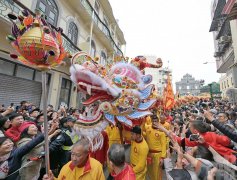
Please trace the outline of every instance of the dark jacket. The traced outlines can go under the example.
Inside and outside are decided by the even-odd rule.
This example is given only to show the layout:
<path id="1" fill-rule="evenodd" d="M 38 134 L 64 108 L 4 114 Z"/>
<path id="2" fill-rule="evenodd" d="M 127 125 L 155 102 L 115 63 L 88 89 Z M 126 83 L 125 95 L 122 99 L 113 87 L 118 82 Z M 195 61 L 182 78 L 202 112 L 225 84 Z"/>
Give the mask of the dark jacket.
<path id="1" fill-rule="evenodd" d="M 213 120 L 212 122 L 213 126 L 219 130 L 220 132 L 229 137 L 232 141 L 237 142 L 237 131 L 236 133 L 235 129 L 233 129 L 230 127 L 222 123 L 217 120 Z"/>
<path id="2" fill-rule="evenodd" d="M 9 175 L 17 170 L 21 167 L 21 162 L 22 157 L 28 153 L 36 146 L 44 140 L 44 135 L 42 134 L 33 139 L 28 143 L 24 146 L 17 148 L 16 148 L 12 150 L 10 155 L 8 159 L 7 158 L 9 169 L 8 175 Z M 10 176 L 5 179 L 7 180 L 18 180 L 19 178 L 19 171 L 17 171 L 17 172 Z"/>
<path id="3" fill-rule="evenodd" d="M 72 146 L 73 144 L 73 143 L 70 136 L 66 134 L 66 131 L 71 129 L 67 128 L 64 128 L 64 127 L 60 129 L 62 130 L 61 132 L 56 138 L 52 139 L 51 143 L 49 144 L 50 158 L 50 166 L 52 170 L 59 168 L 57 167 L 61 167 L 65 164 L 70 160 L 70 152 L 66 151 L 61 148 L 64 146 Z"/>

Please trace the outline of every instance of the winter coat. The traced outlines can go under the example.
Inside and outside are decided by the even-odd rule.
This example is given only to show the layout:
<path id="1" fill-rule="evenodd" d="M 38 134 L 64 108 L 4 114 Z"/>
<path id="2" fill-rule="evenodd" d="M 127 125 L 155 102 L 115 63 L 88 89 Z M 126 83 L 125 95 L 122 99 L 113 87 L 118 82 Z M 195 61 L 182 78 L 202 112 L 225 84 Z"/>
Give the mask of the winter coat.
<path id="1" fill-rule="evenodd" d="M 210 146 L 222 156 L 230 162 L 233 163 L 237 162 L 236 161 L 236 156 L 234 155 L 236 152 L 228 147 L 229 146 L 231 145 L 231 141 L 230 140 L 227 136 L 219 135 L 213 132 L 207 132 L 205 133 L 204 133 L 199 134 L 204 138 L 205 142 L 204 144 L 201 144 L 196 141 L 191 141 L 187 138 L 185 138 L 185 145 L 189 147 L 195 147 L 193 146 L 203 145 L 207 147 L 207 148 Z M 181 142 L 181 138 L 176 136 L 176 139 L 180 145 Z"/>
<path id="2" fill-rule="evenodd" d="M 22 157 L 26 155 L 28 153 L 36 146 L 44 140 L 44 136 L 45 135 L 41 134 L 23 146 L 18 148 L 13 149 L 10 154 L 10 155 L 6 161 L 2 162 L 0 162 L 0 164 L 4 163 L 5 165 L 6 172 L 8 172 L 9 177 L 5 178 L 7 180 L 18 180 L 20 179 L 18 170 L 20 169 L 21 165 L 21 161 Z M 0 168 L 0 177 L 3 172 L 2 173 Z M 13 174 L 11 173 L 16 172 Z M 10 175 L 11 174 L 13 175 Z"/>
<path id="3" fill-rule="evenodd" d="M 217 120 L 213 120 L 215 121 L 212 121 L 213 126 L 216 128 L 225 135 L 229 137 L 232 141 L 237 142 L 237 134 L 236 130 L 230 127 L 231 126 L 226 126 L 226 125 L 222 123 Z"/>
<path id="4" fill-rule="evenodd" d="M 42 152 L 44 151 L 43 143 L 40 143 L 40 144 L 33 148 L 29 153 L 24 156 L 23 155 L 22 162 L 22 167 L 25 166 L 24 168 L 19 171 L 19 173 L 21 180 L 37 180 L 39 176 L 40 171 L 42 162 L 42 159 L 34 161 L 33 161 L 29 164 L 28 164 L 30 158 L 39 157 Z M 17 144 L 17 147 L 22 147 L 24 146 L 32 140 L 31 138 L 23 138 L 22 140 L 21 138 Z M 26 165 L 27 164 L 29 165 Z"/>
<path id="5" fill-rule="evenodd" d="M 62 131 L 61 132 L 56 138 L 52 139 L 49 145 L 50 157 L 50 166 L 52 170 L 55 169 L 56 169 L 60 166 L 61 167 L 67 163 L 69 160 L 70 162 L 70 151 L 66 151 L 61 148 L 64 146 L 72 146 L 73 144 L 73 143 L 70 136 L 65 133 L 65 132 L 70 129 L 65 128 L 61 128 Z"/>

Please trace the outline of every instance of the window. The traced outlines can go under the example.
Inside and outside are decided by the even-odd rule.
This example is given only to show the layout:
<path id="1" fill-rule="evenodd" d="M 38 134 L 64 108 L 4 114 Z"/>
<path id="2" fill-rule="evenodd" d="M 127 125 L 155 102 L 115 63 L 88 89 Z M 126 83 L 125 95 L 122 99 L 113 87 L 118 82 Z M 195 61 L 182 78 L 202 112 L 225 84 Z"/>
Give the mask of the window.
<path id="1" fill-rule="evenodd" d="M 0 73 L 8 75 L 14 75 L 15 64 L 7 61 L 1 60 L 0 61 Z"/>
<path id="2" fill-rule="evenodd" d="M 63 78 L 62 77 L 61 88 L 59 100 L 59 104 L 64 103 L 68 105 L 69 106 L 71 91 L 71 81 L 67 79 Z"/>
<path id="3" fill-rule="evenodd" d="M 58 13 L 58 8 L 55 2 L 55 0 L 38 0 L 37 2 L 37 6 L 36 8 L 40 9 L 47 17 L 47 21 L 51 24 L 55 26 L 57 26 L 58 15 L 59 11 Z"/>
<path id="4" fill-rule="evenodd" d="M 187 87 L 188 91 L 190 88 L 188 85 Z"/>
<path id="5" fill-rule="evenodd" d="M 17 67 L 16 76 L 22 78 L 30 80 L 33 80 L 34 70 L 20 65 L 17 65 Z"/>
<path id="6" fill-rule="evenodd" d="M 102 65 L 106 65 L 106 54 L 102 51 L 101 53 L 100 62 Z"/>
<path id="7" fill-rule="evenodd" d="M 68 28 L 68 36 L 71 41 L 76 45 L 77 45 L 78 31 L 78 29 L 75 23 L 74 22 L 70 22 Z"/>
<path id="8" fill-rule="evenodd" d="M 96 24 L 98 24 L 98 18 L 97 15 L 99 16 L 99 10 L 100 10 L 100 6 L 99 6 L 99 3 L 97 1 L 95 1 L 95 6 L 94 6 L 95 13 L 93 19 L 94 19 L 94 21 Z M 97 15 L 96 14 L 97 14 Z"/>
<path id="9" fill-rule="evenodd" d="M 109 33 L 107 28 L 110 27 L 109 26 L 108 20 L 104 17 L 104 22 L 107 27 L 106 29 L 105 25 L 104 27 L 103 25 L 103 31 L 107 37 L 108 35 L 109 37 Z"/>
<path id="10" fill-rule="evenodd" d="M 97 14 L 99 15 L 100 10 L 100 6 L 98 2 L 99 1 L 95 1 L 95 5 L 94 8 Z"/>
<path id="11" fill-rule="evenodd" d="M 95 57 L 96 55 L 96 47 L 94 41 L 92 39 L 91 44 L 90 56 Z"/>

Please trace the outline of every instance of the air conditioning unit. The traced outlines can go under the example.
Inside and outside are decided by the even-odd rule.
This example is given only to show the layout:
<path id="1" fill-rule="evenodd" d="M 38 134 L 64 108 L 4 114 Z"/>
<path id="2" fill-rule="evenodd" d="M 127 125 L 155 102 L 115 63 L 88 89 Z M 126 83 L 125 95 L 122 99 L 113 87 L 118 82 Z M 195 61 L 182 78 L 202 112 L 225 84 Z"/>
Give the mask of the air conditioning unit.
<path id="1" fill-rule="evenodd" d="M 231 42 L 232 40 L 231 36 L 221 36 L 219 42 L 221 44 L 223 44 Z"/>

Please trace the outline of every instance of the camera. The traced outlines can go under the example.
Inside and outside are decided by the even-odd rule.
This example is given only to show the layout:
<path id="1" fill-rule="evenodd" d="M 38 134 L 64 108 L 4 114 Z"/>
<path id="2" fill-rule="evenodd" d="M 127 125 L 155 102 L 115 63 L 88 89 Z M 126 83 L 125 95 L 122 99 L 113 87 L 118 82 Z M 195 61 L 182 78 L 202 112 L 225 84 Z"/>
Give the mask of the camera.
<path id="1" fill-rule="evenodd" d="M 198 135 L 200 134 L 192 134 L 189 136 L 189 140 L 192 141 L 198 141 L 200 136 Z"/>

